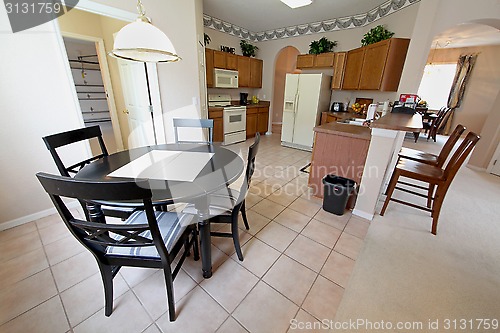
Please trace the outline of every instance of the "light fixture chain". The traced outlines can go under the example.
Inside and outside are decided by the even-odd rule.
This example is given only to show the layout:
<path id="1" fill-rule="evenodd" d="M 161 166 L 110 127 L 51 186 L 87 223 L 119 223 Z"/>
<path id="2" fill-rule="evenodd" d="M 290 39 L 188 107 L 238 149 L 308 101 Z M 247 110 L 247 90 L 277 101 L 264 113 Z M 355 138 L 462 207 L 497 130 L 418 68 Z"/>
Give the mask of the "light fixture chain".
<path id="1" fill-rule="evenodd" d="M 141 17 L 144 17 L 146 13 L 144 7 L 144 5 L 143 5 L 141 0 L 138 0 L 137 5 L 137 9 Z"/>

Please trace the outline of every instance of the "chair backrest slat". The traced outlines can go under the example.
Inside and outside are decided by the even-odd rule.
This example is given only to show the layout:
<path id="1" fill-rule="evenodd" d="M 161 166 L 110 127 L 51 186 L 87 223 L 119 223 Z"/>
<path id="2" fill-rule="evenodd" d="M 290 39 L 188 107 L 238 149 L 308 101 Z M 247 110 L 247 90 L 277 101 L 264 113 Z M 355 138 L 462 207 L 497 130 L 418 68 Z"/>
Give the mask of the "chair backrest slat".
<path id="1" fill-rule="evenodd" d="M 173 121 L 175 140 L 176 143 L 183 143 L 181 142 L 190 143 L 204 143 L 211 144 L 213 141 L 213 129 L 214 123 L 213 119 L 187 119 L 174 118 Z M 179 136 L 178 129 L 180 128 L 194 128 L 209 129 L 208 141 L 191 141 L 179 140 Z"/>
<path id="2" fill-rule="evenodd" d="M 108 156 L 108 152 L 105 145 L 100 128 L 97 124 L 96 126 L 94 126 L 68 131 L 43 137 L 43 141 L 44 141 L 53 158 L 60 173 L 63 176 L 69 177 L 71 173 L 75 174 L 82 167 L 87 164 L 104 156 Z M 68 167 L 63 162 L 56 149 L 71 144 L 91 139 L 95 137 L 98 141 L 102 153 Z"/>
<path id="3" fill-rule="evenodd" d="M 243 183 L 240 189 L 240 193 L 236 203 L 241 203 L 245 198 L 249 188 L 251 181 L 251 179 L 255 171 L 255 159 L 257 154 L 260 141 L 260 133 L 257 132 L 256 134 L 254 143 L 250 146 L 248 150 L 247 163 L 245 174 L 245 178 Z"/>
<path id="4" fill-rule="evenodd" d="M 441 168 L 444 164 L 450 153 L 462 134 L 466 129 L 467 128 L 460 124 L 458 125 L 457 125 L 455 129 L 446 142 L 441 150 L 440 154 L 438 155 L 437 162 L 437 166 Z"/>
<path id="5" fill-rule="evenodd" d="M 452 180 L 465 160 L 479 140 L 480 136 L 475 133 L 469 132 L 460 145 L 454 153 L 448 162 L 444 170 L 446 182 L 451 183 Z"/>

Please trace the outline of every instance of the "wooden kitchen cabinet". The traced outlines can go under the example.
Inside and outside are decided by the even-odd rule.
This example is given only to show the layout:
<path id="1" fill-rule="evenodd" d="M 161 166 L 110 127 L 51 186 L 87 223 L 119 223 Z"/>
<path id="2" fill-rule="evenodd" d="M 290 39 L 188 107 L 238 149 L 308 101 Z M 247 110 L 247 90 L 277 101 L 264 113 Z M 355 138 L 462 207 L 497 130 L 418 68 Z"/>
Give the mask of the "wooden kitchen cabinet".
<path id="1" fill-rule="evenodd" d="M 257 132 L 258 132 L 264 136 L 268 129 L 269 112 L 269 108 L 267 107 L 260 107 L 258 108 L 257 127 Z"/>
<path id="2" fill-rule="evenodd" d="M 347 90 L 357 90 L 359 86 L 359 82 L 361 74 L 364 56 L 365 48 L 361 47 L 347 52 L 347 56 L 343 78 L 342 89 Z"/>
<path id="3" fill-rule="evenodd" d="M 205 59 L 206 79 L 207 87 L 211 87 L 213 86 L 214 74 L 214 65 L 213 67 L 214 59 L 214 50 L 210 49 L 205 49 Z"/>
<path id="4" fill-rule="evenodd" d="M 321 125 L 332 122 L 336 122 L 338 118 L 327 112 L 322 112 L 320 123 L 320 125 Z"/>
<path id="5" fill-rule="evenodd" d="M 214 50 L 213 64 L 214 68 L 226 69 L 226 55 L 227 53 L 220 51 Z"/>
<path id="6" fill-rule="evenodd" d="M 253 108 L 247 108 L 246 117 L 246 138 L 250 138 L 254 137 L 257 131 L 258 117 L 258 108 L 257 108 L 251 107 Z"/>
<path id="7" fill-rule="evenodd" d="M 347 52 L 347 57 L 342 85 L 342 89 L 349 90 L 369 90 L 392 91 L 397 91 L 407 53 L 409 43 L 410 39 L 392 38 Z"/>
<path id="8" fill-rule="evenodd" d="M 213 138 L 213 142 L 223 142 L 224 140 L 223 127 L 223 112 L 222 110 L 220 111 L 209 111 L 209 119 L 214 119 Z"/>
<path id="9" fill-rule="evenodd" d="M 317 68 L 322 68 L 333 67 L 334 64 L 335 54 L 334 52 L 327 52 L 329 53 L 324 53 L 316 55 L 314 61 L 314 67 Z"/>
<path id="10" fill-rule="evenodd" d="M 259 59 L 251 58 L 250 59 L 250 80 L 249 87 L 254 88 L 261 88 L 262 86 L 262 79 L 263 61 Z"/>
<path id="11" fill-rule="evenodd" d="M 241 87 L 249 87 L 250 83 L 250 58 L 248 57 L 242 56 L 238 56 L 237 60 L 238 68 L 238 86 Z"/>
<path id="12" fill-rule="evenodd" d="M 226 69 L 231 70 L 238 70 L 238 55 L 227 53 L 226 54 Z"/>
<path id="13" fill-rule="evenodd" d="M 314 66 L 315 55 L 311 54 L 302 54 L 297 56 L 297 61 L 296 68 L 300 69 L 305 68 L 313 68 Z"/>
<path id="14" fill-rule="evenodd" d="M 332 89 L 340 89 L 342 88 L 342 84 L 344 73 L 347 52 L 335 52 L 334 62 L 333 67 L 334 67 L 334 71 L 332 81 Z"/>

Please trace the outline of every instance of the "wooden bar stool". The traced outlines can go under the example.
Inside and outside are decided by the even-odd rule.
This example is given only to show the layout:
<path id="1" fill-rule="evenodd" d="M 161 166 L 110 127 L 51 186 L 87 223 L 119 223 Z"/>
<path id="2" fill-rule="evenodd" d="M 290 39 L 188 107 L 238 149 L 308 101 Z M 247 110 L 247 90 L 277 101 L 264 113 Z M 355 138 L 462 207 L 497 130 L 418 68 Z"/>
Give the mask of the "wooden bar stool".
<path id="1" fill-rule="evenodd" d="M 457 172 L 480 138 L 481 137 L 470 131 L 466 137 L 457 149 L 444 169 L 434 165 L 427 164 L 405 159 L 401 159 L 393 171 L 387 192 L 387 196 L 380 214 L 382 216 L 385 214 L 389 201 L 393 201 L 402 204 L 415 208 L 430 212 L 433 219 L 431 232 L 436 236 L 438 220 L 442 204 L 448 189 Z M 432 201 L 432 207 L 425 207 L 398 199 L 392 198 L 393 193 L 395 189 L 426 198 L 428 199 L 428 203 Z M 400 177 L 404 177 L 424 182 L 429 184 L 429 190 L 425 187 L 408 183 L 403 184 L 429 191 L 427 195 L 396 186 Z M 436 195 L 432 197 L 434 187 L 436 187 Z"/>
<path id="2" fill-rule="evenodd" d="M 407 159 L 427 164 L 433 165 L 438 167 L 442 167 L 457 142 L 462 134 L 467 128 L 460 124 L 455 127 L 455 129 L 446 142 L 438 155 L 436 155 L 418 150 L 409 148 L 402 147 L 398 155 L 399 159 Z"/>

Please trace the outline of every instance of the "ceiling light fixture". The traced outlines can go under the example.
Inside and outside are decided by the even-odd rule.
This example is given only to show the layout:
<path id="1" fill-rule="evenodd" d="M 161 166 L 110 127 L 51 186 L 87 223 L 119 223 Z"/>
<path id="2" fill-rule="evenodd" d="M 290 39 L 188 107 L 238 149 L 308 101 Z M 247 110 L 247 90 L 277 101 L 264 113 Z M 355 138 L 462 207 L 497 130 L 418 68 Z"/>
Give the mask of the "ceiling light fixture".
<path id="1" fill-rule="evenodd" d="M 291 8 L 297 8 L 309 5 L 314 1 L 312 0 L 279 0 L 284 3 Z"/>
<path id="2" fill-rule="evenodd" d="M 152 24 L 150 19 L 146 17 L 144 7 L 141 0 L 137 1 L 137 9 L 139 13 L 139 17 L 133 22 L 126 25 L 118 32 L 115 38 L 113 50 L 109 54 L 114 57 L 126 60 L 142 62 L 151 62 L 155 63 L 162 62 L 174 62 L 181 59 L 176 53 L 174 46 L 166 34 Z"/>

